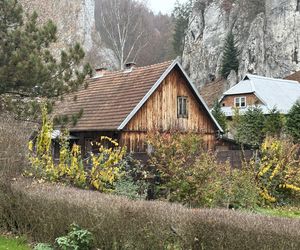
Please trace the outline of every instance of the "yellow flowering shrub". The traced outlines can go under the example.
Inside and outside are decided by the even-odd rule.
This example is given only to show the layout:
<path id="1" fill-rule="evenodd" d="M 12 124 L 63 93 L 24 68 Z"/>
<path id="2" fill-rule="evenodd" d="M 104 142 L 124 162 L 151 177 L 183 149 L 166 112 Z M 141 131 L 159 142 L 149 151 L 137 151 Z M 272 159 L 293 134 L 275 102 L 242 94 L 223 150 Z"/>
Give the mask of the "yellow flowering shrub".
<path id="1" fill-rule="evenodd" d="M 114 190 L 114 186 L 115 182 L 121 178 L 124 173 L 122 163 L 126 153 L 126 147 L 119 147 L 119 144 L 114 140 L 108 137 L 102 136 L 99 143 L 96 143 L 99 149 L 97 154 L 92 154 L 91 160 L 92 166 L 90 177 L 90 184 L 96 189 L 103 192 L 110 192 Z M 113 146 L 107 148 L 103 145 L 104 140 Z"/>
<path id="2" fill-rule="evenodd" d="M 286 202 L 291 195 L 296 192 L 300 192 L 300 173 L 299 150 L 299 145 L 293 143 L 286 139 L 276 139 L 268 136 L 264 141 L 261 147 L 261 154 L 260 161 L 258 164 L 258 171 L 257 175 L 260 192 L 261 197 L 268 203 L 275 203 Z M 254 160 L 251 164 L 255 164 Z"/>
<path id="3" fill-rule="evenodd" d="M 41 130 L 37 137 L 35 150 L 33 145 L 35 144 L 31 140 L 28 145 L 29 153 L 29 160 L 35 175 L 39 177 L 46 177 L 52 180 L 56 180 L 59 175 L 58 170 L 55 168 L 51 151 L 51 134 L 53 130 L 53 126 L 52 122 L 48 119 L 47 112 L 47 108 L 44 106 L 42 109 L 42 125 Z"/>
<path id="4" fill-rule="evenodd" d="M 71 151 L 70 160 L 70 164 L 68 165 L 67 172 L 67 176 L 70 181 L 75 185 L 80 187 L 84 187 L 86 185 L 87 179 L 87 174 L 84 168 L 81 155 L 81 150 L 79 145 L 74 144 Z"/>
<path id="5" fill-rule="evenodd" d="M 80 146 L 73 144 L 70 150 L 69 139 L 69 133 L 67 130 L 63 130 L 60 137 L 59 163 L 54 163 L 52 153 L 52 142 L 51 135 L 53 131 L 53 124 L 48 118 L 47 113 L 47 109 L 44 107 L 42 111 L 42 126 L 35 143 L 31 140 L 28 145 L 29 153 L 29 159 L 31 164 L 31 168 L 25 172 L 26 175 L 44 179 L 55 182 L 58 181 L 71 184 L 82 188 L 90 186 L 102 192 L 109 192 L 114 190 L 115 182 L 120 179 L 124 172 L 122 166 L 122 162 L 126 153 L 126 148 L 120 147 L 117 142 L 108 137 L 101 137 L 100 143 L 96 143 L 99 148 L 99 153 L 92 155 L 91 160 L 92 166 L 91 170 L 84 166 Z M 111 145 L 108 149 L 101 143 L 107 140 Z"/>
<path id="6" fill-rule="evenodd" d="M 60 141 L 59 146 L 60 144 L 59 158 L 58 169 L 59 167 L 60 176 L 64 176 L 67 175 L 69 167 L 70 161 L 70 152 L 68 138 L 69 134 L 68 131 L 64 130 L 63 130 L 60 137 Z"/>

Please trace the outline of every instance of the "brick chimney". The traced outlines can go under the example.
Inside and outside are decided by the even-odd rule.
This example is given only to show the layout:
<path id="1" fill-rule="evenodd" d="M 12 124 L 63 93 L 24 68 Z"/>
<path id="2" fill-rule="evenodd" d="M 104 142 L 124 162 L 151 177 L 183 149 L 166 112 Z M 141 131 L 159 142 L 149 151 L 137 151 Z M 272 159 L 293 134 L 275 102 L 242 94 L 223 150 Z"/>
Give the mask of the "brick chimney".
<path id="1" fill-rule="evenodd" d="M 129 62 L 125 64 L 125 68 L 124 72 L 127 73 L 132 72 L 132 70 L 136 68 L 136 63 L 134 62 Z"/>
<path id="2" fill-rule="evenodd" d="M 96 72 L 95 77 L 103 77 L 108 70 L 106 67 L 100 67 L 95 69 Z"/>

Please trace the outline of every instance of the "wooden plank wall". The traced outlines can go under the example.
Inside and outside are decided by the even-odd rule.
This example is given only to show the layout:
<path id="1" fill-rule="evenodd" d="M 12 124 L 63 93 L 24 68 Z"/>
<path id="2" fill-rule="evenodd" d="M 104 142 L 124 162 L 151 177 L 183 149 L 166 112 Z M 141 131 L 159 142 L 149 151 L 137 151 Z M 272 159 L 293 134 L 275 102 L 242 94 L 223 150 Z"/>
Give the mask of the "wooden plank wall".
<path id="1" fill-rule="evenodd" d="M 215 125 L 203 106 L 199 104 L 188 84 L 181 74 L 178 69 L 174 69 L 166 78 L 157 90 L 153 94 L 128 124 L 121 135 L 121 143 L 127 146 L 131 151 L 138 152 L 145 151 L 145 140 L 147 132 L 156 130 L 163 132 L 175 130 L 178 131 L 199 133 L 204 139 L 208 147 L 209 148 L 213 148 L 215 144 L 217 130 Z M 188 118 L 177 118 L 177 96 L 188 96 Z"/>

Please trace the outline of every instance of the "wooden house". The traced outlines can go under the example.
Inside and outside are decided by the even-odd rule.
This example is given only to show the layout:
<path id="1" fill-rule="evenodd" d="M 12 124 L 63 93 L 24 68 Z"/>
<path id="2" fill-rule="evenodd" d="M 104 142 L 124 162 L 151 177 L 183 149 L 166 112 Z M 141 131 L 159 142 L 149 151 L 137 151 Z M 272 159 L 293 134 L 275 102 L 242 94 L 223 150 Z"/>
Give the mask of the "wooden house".
<path id="1" fill-rule="evenodd" d="M 136 67 L 130 64 L 124 71 L 111 72 L 102 70 L 94 77 L 88 80 L 88 87 L 80 89 L 79 91 L 65 98 L 64 101 L 57 105 L 57 114 L 71 115 L 83 109 L 83 114 L 74 127 L 70 127 L 70 131 L 73 138 L 77 138 L 77 143 L 82 146 L 83 153 L 86 153 L 91 150 L 91 142 L 103 135 L 117 139 L 122 146 L 126 146 L 129 151 L 137 153 L 147 152 L 146 136 L 150 131 L 169 132 L 167 131 L 193 132 L 197 133 L 203 138 L 207 148 L 212 149 L 215 147 L 218 137 L 222 130 L 179 62 L 177 60 L 143 67 Z"/>

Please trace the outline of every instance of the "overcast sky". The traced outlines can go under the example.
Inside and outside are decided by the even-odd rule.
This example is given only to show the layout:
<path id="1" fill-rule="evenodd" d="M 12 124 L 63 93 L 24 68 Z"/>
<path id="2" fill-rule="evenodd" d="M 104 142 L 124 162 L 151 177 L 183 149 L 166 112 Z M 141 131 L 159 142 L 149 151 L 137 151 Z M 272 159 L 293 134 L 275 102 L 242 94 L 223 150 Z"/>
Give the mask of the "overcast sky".
<path id="1" fill-rule="evenodd" d="M 149 6 L 155 13 L 158 13 L 160 11 L 164 14 L 170 14 L 173 9 L 174 5 L 176 1 L 177 0 L 148 0 Z M 179 0 L 179 2 L 185 2 L 188 0 Z"/>

